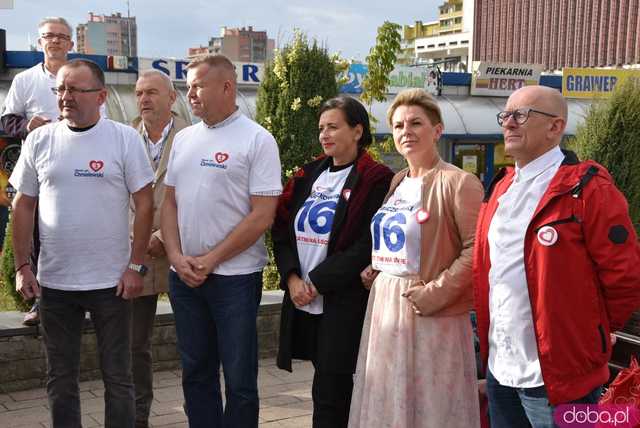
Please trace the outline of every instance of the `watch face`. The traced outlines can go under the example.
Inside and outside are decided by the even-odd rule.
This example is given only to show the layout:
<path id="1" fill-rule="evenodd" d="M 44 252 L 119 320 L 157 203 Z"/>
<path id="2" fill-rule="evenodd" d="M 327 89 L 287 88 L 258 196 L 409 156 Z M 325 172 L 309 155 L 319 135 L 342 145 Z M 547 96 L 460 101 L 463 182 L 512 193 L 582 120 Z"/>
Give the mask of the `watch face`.
<path id="1" fill-rule="evenodd" d="M 145 275 L 146 275 L 148 271 L 148 267 L 144 265 L 140 265 L 140 268 L 139 273 L 144 276 Z"/>

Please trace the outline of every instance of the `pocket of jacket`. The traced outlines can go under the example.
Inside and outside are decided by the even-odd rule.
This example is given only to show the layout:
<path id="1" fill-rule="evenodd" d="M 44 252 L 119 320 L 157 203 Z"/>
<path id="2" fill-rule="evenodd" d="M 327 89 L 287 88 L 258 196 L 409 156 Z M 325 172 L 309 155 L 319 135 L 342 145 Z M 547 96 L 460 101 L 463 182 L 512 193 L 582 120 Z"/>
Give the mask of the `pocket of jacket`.
<path id="1" fill-rule="evenodd" d="M 553 226 L 561 224 L 572 223 L 576 223 L 580 224 L 582 221 L 581 219 L 572 214 L 571 216 L 566 218 L 552 221 L 542 225 L 536 228 L 535 231 L 536 233 L 541 229 L 544 227 Z"/>

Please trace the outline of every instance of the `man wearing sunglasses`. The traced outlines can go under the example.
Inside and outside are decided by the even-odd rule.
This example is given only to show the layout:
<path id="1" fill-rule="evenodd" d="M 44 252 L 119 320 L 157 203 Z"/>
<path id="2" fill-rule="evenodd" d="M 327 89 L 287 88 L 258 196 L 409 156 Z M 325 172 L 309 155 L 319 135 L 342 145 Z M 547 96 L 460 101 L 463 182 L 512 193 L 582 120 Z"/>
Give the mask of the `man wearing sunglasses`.
<path id="1" fill-rule="evenodd" d="M 627 202 L 604 167 L 592 161 L 580 162 L 574 153 L 560 149 L 568 114 L 567 103 L 556 89 L 539 86 L 527 86 L 516 91 L 509 97 L 504 111 L 498 113 L 497 120 L 504 133 L 505 152 L 513 157 L 516 166 L 499 172 L 488 190 L 479 215 L 474 251 L 473 272 L 479 335 L 484 366 L 486 370 L 491 427 L 554 427 L 554 409 L 561 404 L 574 403 L 597 404 L 602 386 L 609 378 L 608 362 L 611 352 L 610 333 L 620 329 L 640 303 L 640 248 L 629 216 Z"/>

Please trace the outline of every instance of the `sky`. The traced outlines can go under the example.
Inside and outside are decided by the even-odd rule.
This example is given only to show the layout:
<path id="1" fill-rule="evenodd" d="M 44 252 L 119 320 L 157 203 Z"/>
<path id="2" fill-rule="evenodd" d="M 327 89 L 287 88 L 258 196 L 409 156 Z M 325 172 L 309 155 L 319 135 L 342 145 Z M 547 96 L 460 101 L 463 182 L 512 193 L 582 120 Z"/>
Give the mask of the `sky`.
<path id="1" fill-rule="evenodd" d="M 260 0 L 251 2 L 242 0 L 130 0 L 130 14 L 135 16 L 138 28 L 138 57 L 185 58 L 189 47 L 207 45 L 210 37 L 219 35 L 221 26 L 234 27 L 253 26 L 254 30 L 266 30 L 269 37 L 276 40 L 276 44 L 282 46 L 291 40 L 294 28 L 299 28 L 311 38 L 318 39 L 331 53 L 339 52 L 343 57 L 364 60 L 375 41 L 377 27 L 387 20 L 401 24 L 413 24 L 417 19 L 425 22 L 437 19 L 437 7 L 445 0 L 406 0 L 396 4 L 392 1 L 342 0 L 305 1 L 299 0 Z M 29 38 L 35 43 L 37 36 L 37 24 L 43 16 L 61 16 L 67 19 L 74 29 L 78 24 L 86 22 L 89 11 L 97 14 L 128 13 L 126 0 L 107 1 L 51 0 L 14 0 L 14 10 L 0 9 L 0 27 L 7 31 L 7 50 L 29 50 Z"/>

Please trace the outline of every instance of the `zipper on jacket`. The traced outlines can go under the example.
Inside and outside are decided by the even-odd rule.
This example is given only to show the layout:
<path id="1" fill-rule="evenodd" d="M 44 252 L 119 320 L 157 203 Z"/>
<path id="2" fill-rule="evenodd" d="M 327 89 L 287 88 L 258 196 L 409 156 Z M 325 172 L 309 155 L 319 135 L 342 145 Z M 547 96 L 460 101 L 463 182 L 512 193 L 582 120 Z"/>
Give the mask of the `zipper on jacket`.
<path id="1" fill-rule="evenodd" d="M 605 353 L 607 352 L 607 344 L 604 330 L 601 324 L 598 325 L 598 329 L 601 338 L 602 352 Z"/>
<path id="2" fill-rule="evenodd" d="M 541 228 L 545 227 L 574 222 L 579 224 L 583 221 L 581 219 L 572 214 L 570 217 L 553 221 L 540 226 L 535 229 L 536 234 Z"/>

